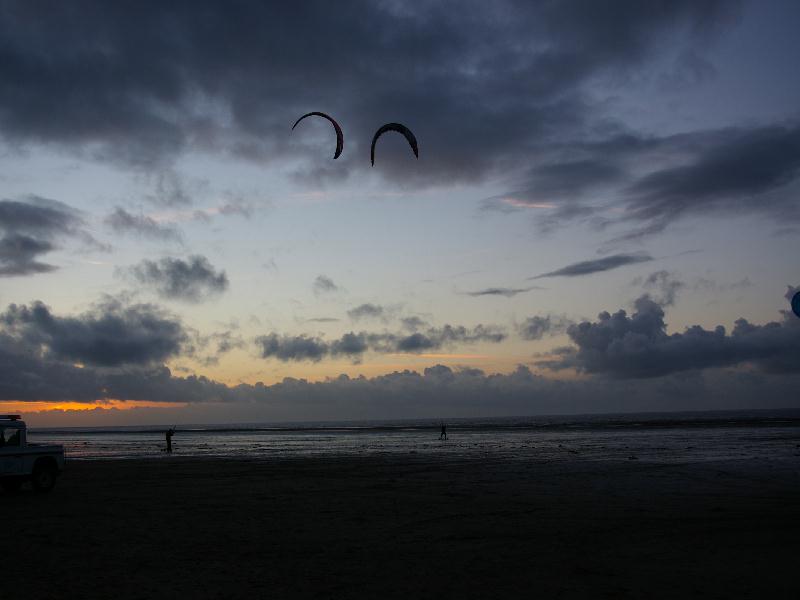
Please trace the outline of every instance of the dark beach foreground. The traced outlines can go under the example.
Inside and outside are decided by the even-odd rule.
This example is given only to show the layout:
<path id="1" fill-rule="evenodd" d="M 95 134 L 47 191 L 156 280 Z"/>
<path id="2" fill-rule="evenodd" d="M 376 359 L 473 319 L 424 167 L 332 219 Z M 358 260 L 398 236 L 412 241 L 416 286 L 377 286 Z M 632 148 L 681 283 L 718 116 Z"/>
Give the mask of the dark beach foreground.
<path id="1" fill-rule="evenodd" d="M 16 495 L 0 494 L 4 525 L 2 569 L 5 589 L 32 598 L 433 598 L 539 597 L 548 598 L 800 598 L 800 455 L 793 461 L 742 461 L 661 465 L 632 460 L 543 462 L 515 460 L 429 458 L 406 455 L 278 459 L 257 461 L 187 459 L 175 456 L 159 460 L 71 462 L 52 494 L 38 495 L 26 489 Z"/>

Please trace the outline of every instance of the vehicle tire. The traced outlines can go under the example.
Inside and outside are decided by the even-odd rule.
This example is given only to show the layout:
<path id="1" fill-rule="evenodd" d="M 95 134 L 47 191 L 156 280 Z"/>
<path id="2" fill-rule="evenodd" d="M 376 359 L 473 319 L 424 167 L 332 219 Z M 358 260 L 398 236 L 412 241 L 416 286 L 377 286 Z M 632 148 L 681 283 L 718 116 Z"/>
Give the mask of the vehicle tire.
<path id="1" fill-rule="evenodd" d="M 10 494 L 19 492 L 23 482 L 19 479 L 3 479 L 0 483 L 0 485 L 5 492 Z"/>
<path id="2" fill-rule="evenodd" d="M 31 479 L 31 480 L 34 491 L 42 493 L 51 491 L 55 485 L 57 473 L 55 468 L 51 465 L 45 464 L 43 465 L 35 465 Z"/>

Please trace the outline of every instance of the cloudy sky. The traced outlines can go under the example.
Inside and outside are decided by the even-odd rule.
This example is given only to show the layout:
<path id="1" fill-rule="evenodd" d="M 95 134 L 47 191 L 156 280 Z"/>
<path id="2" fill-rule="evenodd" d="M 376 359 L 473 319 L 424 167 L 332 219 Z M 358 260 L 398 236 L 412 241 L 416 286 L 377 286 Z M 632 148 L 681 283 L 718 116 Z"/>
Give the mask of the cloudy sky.
<path id="1" fill-rule="evenodd" d="M 788 300 L 800 283 L 800 78 L 798 74 L 800 7 L 795 1 L 548 2 L 215 2 L 0 2 L 0 412 L 23 411 L 32 424 L 168 423 L 504 415 L 800 406 L 800 320 L 791 313 Z M 380 137 L 370 166 L 370 143 L 375 130 L 388 121 L 406 124 L 419 141 L 419 159 L 396 131 Z M 343 127 L 344 150 L 335 161 L 336 133 L 329 122 L 317 116 L 294 122 L 308 111 L 326 111 Z"/>

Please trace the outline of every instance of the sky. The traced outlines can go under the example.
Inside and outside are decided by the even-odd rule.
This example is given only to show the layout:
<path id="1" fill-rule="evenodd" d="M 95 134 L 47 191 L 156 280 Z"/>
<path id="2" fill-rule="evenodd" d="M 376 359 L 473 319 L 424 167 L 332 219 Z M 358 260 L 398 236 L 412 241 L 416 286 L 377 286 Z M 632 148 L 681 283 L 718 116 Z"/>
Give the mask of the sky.
<path id="1" fill-rule="evenodd" d="M 38 426 L 376 419 L 800 407 L 800 322 L 789 305 L 800 284 L 800 79 L 796 73 L 800 5 L 793 1 L 443 2 L 193 2 L 0 3 L 0 412 L 20 412 Z M 377 140 L 373 167 L 369 149 L 377 128 L 393 121 L 407 125 L 419 143 L 418 159 L 403 136 L 390 130 Z M 331 115 L 343 128 L 343 153 L 335 160 L 336 132 L 323 117 L 298 118 L 314 110 Z"/>

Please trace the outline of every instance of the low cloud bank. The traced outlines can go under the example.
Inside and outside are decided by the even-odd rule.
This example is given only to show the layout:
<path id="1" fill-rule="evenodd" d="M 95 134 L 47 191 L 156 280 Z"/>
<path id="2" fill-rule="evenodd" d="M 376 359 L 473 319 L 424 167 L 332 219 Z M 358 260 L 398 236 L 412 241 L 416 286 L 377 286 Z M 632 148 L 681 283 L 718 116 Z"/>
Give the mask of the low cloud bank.
<path id="1" fill-rule="evenodd" d="M 491 343 L 499 343 L 506 339 L 506 334 L 500 327 L 479 325 L 471 329 L 458 325 L 446 325 L 439 328 L 433 327 L 411 333 L 391 333 L 348 332 L 332 342 L 320 337 L 304 335 L 280 335 L 275 332 L 256 338 L 262 358 L 276 358 L 284 362 L 309 360 L 315 362 L 327 357 L 345 355 L 355 360 L 360 360 L 361 356 L 368 351 L 383 353 L 420 353 L 458 344 Z"/>
<path id="2" fill-rule="evenodd" d="M 620 378 L 651 378 L 692 370 L 749 365 L 765 373 L 800 373 L 800 320 L 788 311 L 783 311 L 781 320 L 761 325 L 752 324 L 745 319 L 738 319 L 729 335 L 723 325 L 708 330 L 696 324 L 679 333 L 667 334 L 663 305 L 646 295 L 635 300 L 633 313 L 629 316 L 624 309 L 612 314 L 603 311 L 594 322 L 586 321 L 568 326 L 567 333 L 576 347 L 556 360 L 545 361 L 539 364 L 555 370 L 573 368 L 581 372 Z"/>

